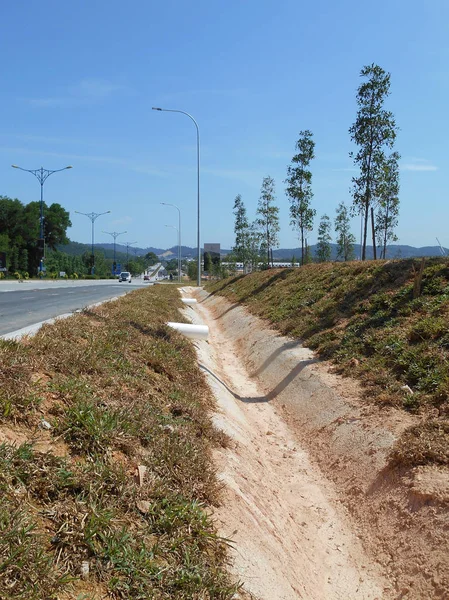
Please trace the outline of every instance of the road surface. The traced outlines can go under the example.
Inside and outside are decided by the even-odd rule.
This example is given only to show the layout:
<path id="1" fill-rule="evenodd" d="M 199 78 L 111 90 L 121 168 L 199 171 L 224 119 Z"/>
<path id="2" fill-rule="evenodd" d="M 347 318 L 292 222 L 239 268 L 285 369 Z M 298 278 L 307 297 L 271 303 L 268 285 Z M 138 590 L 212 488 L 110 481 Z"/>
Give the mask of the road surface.
<path id="1" fill-rule="evenodd" d="M 0 286 L 0 336 L 61 315 L 71 313 L 87 306 L 126 294 L 138 288 L 151 285 L 151 282 L 145 282 L 141 279 L 133 279 L 132 283 L 120 283 L 116 280 L 94 281 L 51 281 L 2 282 Z"/>

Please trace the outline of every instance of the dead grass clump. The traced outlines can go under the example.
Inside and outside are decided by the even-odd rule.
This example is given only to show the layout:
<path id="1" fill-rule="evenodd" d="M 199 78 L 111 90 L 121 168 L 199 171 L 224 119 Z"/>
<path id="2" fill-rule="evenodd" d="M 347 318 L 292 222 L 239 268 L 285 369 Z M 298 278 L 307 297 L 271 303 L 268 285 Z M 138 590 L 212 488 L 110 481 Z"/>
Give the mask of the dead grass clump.
<path id="1" fill-rule="evenodd" d="M 412 427 L 407 430 L 396 444 L 392 454 L 392 460 L 395 464 L 403 466 L 413 466 L 430 464 L 449 465 L 449 420 L 444 420 L 430 420 L 422 424 Z"/>

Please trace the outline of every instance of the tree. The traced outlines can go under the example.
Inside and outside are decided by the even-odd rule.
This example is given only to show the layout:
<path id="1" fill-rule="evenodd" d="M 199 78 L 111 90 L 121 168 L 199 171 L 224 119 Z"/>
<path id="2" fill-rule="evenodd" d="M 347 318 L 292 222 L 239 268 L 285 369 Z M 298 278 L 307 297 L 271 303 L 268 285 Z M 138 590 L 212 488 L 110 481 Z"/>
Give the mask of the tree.
<path id="1" fill-rule="evenodd" d="M 362 68 L 360 76 L 366 79 L 359 87 L 357 93 L 358 110 L 355 123 L 349 129 L 351 140 L 360 148 L 356 154 L 349 153 L 355 164 L 360 170 L 359 176 L 352 179 L 353 210 L 354 214 L 362 214 L 363 222 L 362 261 L 366 258 L 367 229 L 369 216 L 376 198 L 376 189 L 382 176 L 382 171 L 385 160 L 385 149 L 393 147 L 396 136 L 397 128 L 393 114 L 383 108 L 385 99 L 390 95 L 390 75 L 377 65 L 373 64 Z M 373 240 L 374 251 L 375 255 L 375 240 Z"/>
<path id="2" fill-rule="evenodd" d="M 69 214 L 59 203 L 54 203 L 47 208 L 44 206 L 44 230 L 46 246 L 54 250 L 58 244 L 59 245 L 67 244 L 69 240 L 66 234 L 66 229 L 72 225 Z"/>
<path id="3" fill-rule="evenodd" d="M 267 258 L 267 265 L 273 264 L 272 257 L 272 249 L 279 246 L 278 236 L 279 232 L 279 208 L 274 205 L 275 199 L 275 182 L 270 176 L 263 178 L 260 197 L 256 214 L 258 215 L 255 222 L 260 230 L 262 242 L 261 246 L 265 250 Z"/>
<path id="4" fill-rule="evenodd" d="M 150 266 L 157 264 L 159 261 L 158 257 L 157 256 L 154 252 L 148 252 L 144 257 L 149 267 Z"/>
<path id="5" fill-rule="evenodd" d="M 197 262 L 192 260 L 188 262 L 187 268 L 187 272 L 188 276 L 191 281 L 196 281 L 197 279 Z"/>
<path id="6" fill-rule="evenodd" d="M 33 274 L 38 267 L 43 255 L 44 248 L 39 245 L 40 231 L 40 202 L 34 202 L 24 205 L 17 199 L 12 199 L 5 197 L 0 197 L 0 231 L 8 232 L 9 242 L 8 252 L 12 253 L 15 247 L 19 255 L 25 250 L 27 251 L 28 271 Z M 44 204 L 44 224 L 45 240 L 47 248 L 55 248 L 56 244 L 67 243 L 66 229 L 71 225 L 68 212 L 58 204 L 52 204 L 49 208 Z M 16 263 L 25 261 L 17 259 Z"/>
<path id="7" fill-rule="evenodd" d="M 319 262 L 326 262 L 330 261 L 331 257 L 331 247 L 330 243 L 332 239 L 330 232 L 331 228 L 331 224 L 329 218 L 325 213 L 321 218 L 318 230 L 318 241 L 316 253 L 316 257 Z"/>
<path id="8" fill-rule="evenodd" d="M 378 211 L 376 217 L 376 235 L 378 243 L 381 248 L 381 258 L 386 258 L 386 251 L 387 243 L 395 241 L 398 239 L 394 232 L 394 230 L 398 223 L 399 207 L 399 167 L 398 163 L 400 156 L 397 152 L 393 152 L 383 165 L 382 176 L 377 190 L 378 206 Z"/>
<path id="9" fill-rule="evenodd" d="M 346 261 L 354 260 L 354 250 L 355 236 L 350 231 L 350 220 L 347 207 L 342 201 L 336 209 L 336 216 L 334 224 L 334 228 L 337 235 L 337 258 Z"/>
<path id="10" fill-rule="evenodd" d="M 234 210 L 235 220 L 234 225 L 235 243 L 232 249 L 237 262 L 242 262 L 244 271 L 246 271 L 248 260 L 249 262 L 249 225 L 245 206 L 243 202 L 240 194 L 236 196 L 234 203 Z"/>
<path id="11" fill-rule="evenodd" d="M 286 192 L 290 199 L 290 210 L 291 224 L 295 229 L 299 229 L 301 240 L 301 264 L 303 265 L 305 261 L 305 240 L 307 233 L 313 229 L 313 221 L 316 211 L 309 206 L 313 197 L 311 186 L 312 178 L 312 174 L 308 167 L 311 161 L 315 158 L 314 151 L 315 143 L 313 140 L 313 134 L 308 130 L 300 131 L 300 135 L 295 147 L 298 152 L 292 157 L 292 165 L 288 166 L 287 171 L 287 178 L 285 182 L 287 185 Z"/>
<path id="12" fill-rule="evenodd" d="M 28 272 L 29 267 L 28 256 L 28 252 L 26 248 L 22 248 L 19 252 L 19 262 L 18 267 L 20 271 L 24 272 Z"/>

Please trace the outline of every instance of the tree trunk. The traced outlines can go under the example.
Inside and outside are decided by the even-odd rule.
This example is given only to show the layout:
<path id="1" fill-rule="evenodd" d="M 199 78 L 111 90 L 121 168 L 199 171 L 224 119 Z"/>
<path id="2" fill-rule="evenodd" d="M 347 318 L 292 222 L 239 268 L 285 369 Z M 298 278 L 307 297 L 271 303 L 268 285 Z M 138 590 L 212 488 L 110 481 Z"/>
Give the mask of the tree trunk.
<path id="1" fill-rule="evenodd" d="M 304 266 L 304 232 L 302 226 L 301 229 L 301 266 Z"/>
<path id="2" fill-rule="evenodd" d="M 363 262 L 366 258 L 366 249 L 367 231 L 368 221 L 369 207 L 369 203 L 367 200 L 365 204 L 364 219 L 364 230 L 363 234 L 362 253 L 362 260 Z"/>
<path id="3" fill-rule="evenodd" d="M 267 219 L 266 225 L 267 245 L 267 265 L 269 268 L 270 264 L 270 248 L 269 231 L 268 216 Z"/>
<path id="4" fill-rule="evenodd" d="M 271 264 L 272 268 L 274 266 L 273 255 L 273 250 L 271 247 Z"/>
<path id="5" fill-rule="evenodd" d="M 388 230 L 389 209 L 389 203 L 387 200 L 386 212 L 385 219 L 384 238 L 383 258 L 385 259 L 386 257 L 387 236 Z"/>
<path id="6" fill-rule="evenodd" d="M 375 239 L 375 229 L 374 214 L 374 210 L 372 206 L 371 208 L 371 217 L 372 231 L 373 251 L 373 260 L 377 260 L 376 240 Z"/>

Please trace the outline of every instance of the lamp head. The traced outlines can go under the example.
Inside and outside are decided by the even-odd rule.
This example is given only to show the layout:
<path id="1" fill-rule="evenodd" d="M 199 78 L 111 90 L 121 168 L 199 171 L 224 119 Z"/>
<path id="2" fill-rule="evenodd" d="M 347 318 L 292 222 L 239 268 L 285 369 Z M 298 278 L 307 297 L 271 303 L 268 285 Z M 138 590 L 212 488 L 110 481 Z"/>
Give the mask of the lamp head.
<path id="1" fill-rule="evenodd" d="M 164 109 L 157 107 L 152 107 L 152 110 L 162 111 Z"/>
<path id="2" fill-rule="evenodd" d="M 14 165 L 10 165 L 14 168 L 20 168 L 18 166 L 13 164 Z"/>

